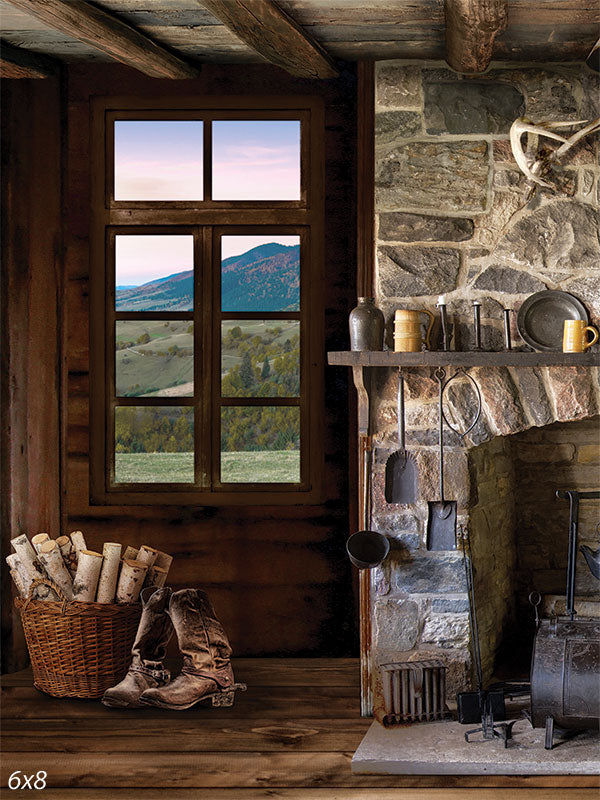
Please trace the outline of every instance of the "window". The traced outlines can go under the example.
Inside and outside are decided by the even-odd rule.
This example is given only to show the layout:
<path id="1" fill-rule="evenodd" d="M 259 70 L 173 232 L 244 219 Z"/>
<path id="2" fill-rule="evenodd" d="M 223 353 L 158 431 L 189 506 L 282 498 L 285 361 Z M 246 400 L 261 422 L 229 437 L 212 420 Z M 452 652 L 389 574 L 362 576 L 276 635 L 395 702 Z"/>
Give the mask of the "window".
<path id="1" fill-rule="evenodd" d="M 92 448 L 91 471 L 92 503 L 252 504 L 317 502 L 319 497 L 323 347 L 319 284 L 323 214 L 322 187 L 322 110 L 319 100 L 300 98 L 286 106 L 281 100 L 230 98 L 218 104 L 212 99 L 207 107 L 195 101 L 172 104 L 152 102 L 152 107 L 100 101 L 95 106 L 95 173 L 92 260 Z"/>

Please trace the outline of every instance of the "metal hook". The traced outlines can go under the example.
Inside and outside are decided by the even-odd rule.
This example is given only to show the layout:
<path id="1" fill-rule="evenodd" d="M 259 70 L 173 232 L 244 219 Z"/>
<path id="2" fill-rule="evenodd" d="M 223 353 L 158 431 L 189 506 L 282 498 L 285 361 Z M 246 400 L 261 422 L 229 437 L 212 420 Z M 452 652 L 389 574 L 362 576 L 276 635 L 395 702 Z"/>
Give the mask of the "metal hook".
<path id="1" fill-rule="evenodd" d="M 444 421 L 450 430 L 452 431 L 462 439 L 476 426 L 480 418 L 482 410 L 482 399 L 481 392 L 477 383 L 467 371 L 462 367 L 459 367 L 453 376 L 446 381 L 443 387 L 442 394 L 453 380 L 461 373 L 469 380 L 473 387 L 476 395 L 478 404 L 476 414 L 472 422 L 467 429 L 463 432 L 460 431 L 449 422 L 442 406 L 442 413 Z"/>

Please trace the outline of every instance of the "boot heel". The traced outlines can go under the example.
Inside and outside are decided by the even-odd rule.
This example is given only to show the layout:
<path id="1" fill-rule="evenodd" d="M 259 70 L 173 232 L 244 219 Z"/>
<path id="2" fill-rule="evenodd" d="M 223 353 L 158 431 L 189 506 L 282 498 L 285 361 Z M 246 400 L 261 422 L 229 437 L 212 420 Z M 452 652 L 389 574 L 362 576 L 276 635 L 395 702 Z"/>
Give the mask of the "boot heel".
<path id="1" fill-rule="evenodd" d="M 228 691 L 226 692 L 221 692 L 212 696 L 212 707 L 228 707 L 233 706 L 235 695 L 235 691 Z"/>

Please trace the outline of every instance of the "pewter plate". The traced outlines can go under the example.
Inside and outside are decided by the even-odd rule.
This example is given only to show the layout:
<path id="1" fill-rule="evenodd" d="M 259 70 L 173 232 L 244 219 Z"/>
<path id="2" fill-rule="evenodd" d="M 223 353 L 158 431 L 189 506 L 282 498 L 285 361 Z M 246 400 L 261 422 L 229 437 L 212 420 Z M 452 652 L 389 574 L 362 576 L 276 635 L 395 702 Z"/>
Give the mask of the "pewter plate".
<path id="1" fill-rule="evenodd" d="M 581 302 L 571 294 L 560 291 L 547 290 L 538 292 L 528 297 L 523 303 L 517 315 L 517 328 L 524 341 L 535 350 L 541 352 L 550 352 L 562 351 L 564 320 L 584 320 L 587 324 L 589 320 L 587 311 Z"/>

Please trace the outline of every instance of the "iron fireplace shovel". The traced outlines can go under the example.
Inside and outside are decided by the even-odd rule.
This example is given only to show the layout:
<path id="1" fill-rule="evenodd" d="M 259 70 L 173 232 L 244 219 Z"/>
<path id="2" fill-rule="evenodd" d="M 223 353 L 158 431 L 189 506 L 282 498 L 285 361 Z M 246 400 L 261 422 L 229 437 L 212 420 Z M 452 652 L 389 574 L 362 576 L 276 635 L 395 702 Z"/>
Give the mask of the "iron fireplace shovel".
<path id="1" fill-rule="evenodd" d="M 404 383 L 404 377 L 400 366 L 398 372 L 397 405 L 399 450 L 392 453 L 387 459 L 385 475 L 385 499 L 387 503 L 402 504 L 416 503 L 417 483 L 417 466 L 413 455 L 406 450 L 405 443 Z"/>
<path id="2" fill-rule="evenodd" d="M 439 367 L 435 373 L 439 386 L 439 471 L 440 501 L 429 501 L 429 507 L 427 531 L 427 549 L 436 551 L 451 550 L 456 549 L 456 530 L 457 508 L 456 501 L 446 501 L 444 495 L 444 459 L 443 426 L 444 421 L 443 408 L 443 398 L 445 371 Z"/>

